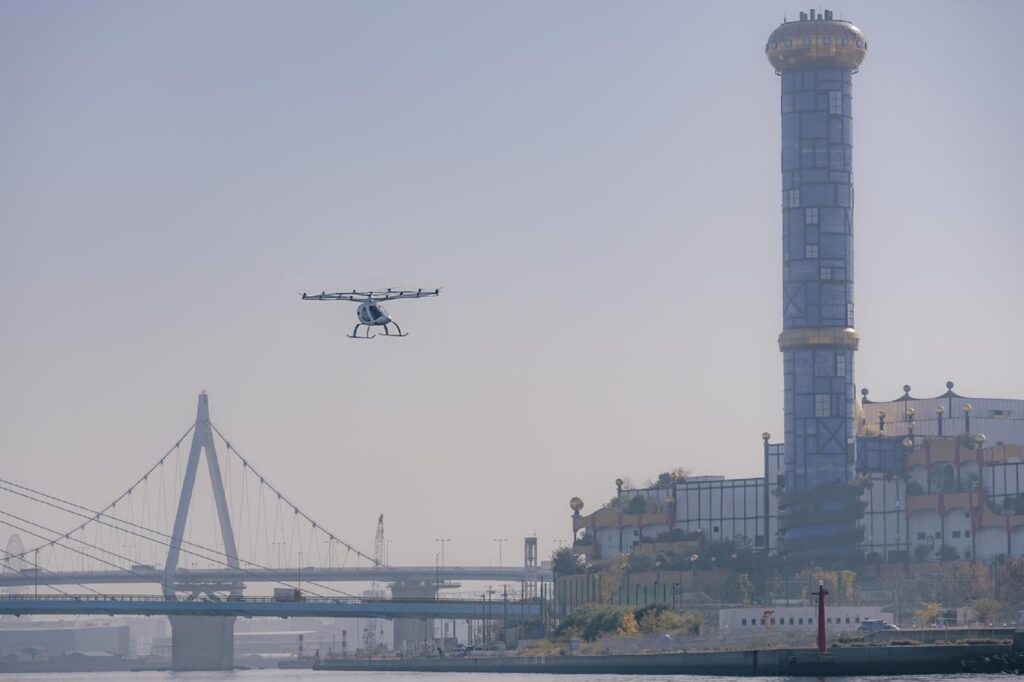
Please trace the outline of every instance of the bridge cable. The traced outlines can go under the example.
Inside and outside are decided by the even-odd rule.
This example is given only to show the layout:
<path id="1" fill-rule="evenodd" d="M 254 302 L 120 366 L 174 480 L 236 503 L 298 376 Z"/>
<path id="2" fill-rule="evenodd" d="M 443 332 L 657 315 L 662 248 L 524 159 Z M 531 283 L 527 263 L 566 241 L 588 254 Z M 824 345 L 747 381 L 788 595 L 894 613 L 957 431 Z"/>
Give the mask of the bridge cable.
<path id="1" fill-rule="evenodd" d="M 32 565 L 32 566 L 37 573 L 33 576 L 38 580 L 38 571 L 43 571 L 47 573 L 54 573 L 36 563 L 23 557 L 19 557 L 0 548 L 0 551 L 10 559 L 17 559 Z M 44 585 L 66 596 L 71 596 L 69 593 L 57 586 L 57 584 L 44 581 Z M 16 573 L 23 575 L 21 571 L 17 571 L 12 567 L 7 559 L 0 562 L 4 564 L 11 570 Z M 81 587 L 91 590 L 101 596 L 107 596 L 94 589 L 83 584 L 75 583 Z M 0 599 L 16 597 L 18 595 L 0 595 Z"/>
<path id="2" fill-rule="evenodd" d="M 320 530 L 332 540 L 344 546 L 350 551 L 367 560 L 374 566 L 378 566 L 376 560 L 328 531 L 321 525 L 300 509 L 263 477 L 231 444 L 225 436 L 217 428 L 211 421 L 210 427 L 221 439 L 229 452 L 233 452 L 241 461 L 244 467 L 250 469 L 260 480 L 266 486 L 290 507 L 297 514 L 301 516 L 315 528 Z"/>
<path id="3" fill-rule="evenodd" d="M 43 547 L 57 543 L 58 540 L 66 539 L 72 534 L 85 527 L 89 523 L 110 510 L 115 507 L 117 503 L 132 492 L 136 486 L 147 479 L 150 474 L 157 470 L 172 453 L 179 448 L 181 444 L 195 428 L 194 422 L 177 440 L 174 446 L 164 453 L 155 464 L 151 467 L 123 493 L 99 512 L 95 512 L 94 516 L 72 530 L 62 534 L 57 538 L 52 541 L 26 551 L 37 551 Z"/>
<path id="4" fill-rule="evenodd" d="M 102 512 L 97 512 L 76 503 L 0 478 L 0 489 L 61 511 L 85 518 L 87 514 L 68 509 L 43 499 L 39 499 L 25 493 L 6 487 L 9 485 L 55 501 L 61 504 L 81 509 L 93 515 L 92 520 L 99 524 L 169 547 L 176 541 L 172 536 Z M 189 541 L 179 540 L 178 548 L 187 554 L 231 568 L 227 561 L 215 558 L 220 555 L 237 560 L 255 568 L 275 574 L 280 574 L 280 571 L 257 563 L 236 557 L 230 556 L 223 552 Z M 116 526 L 99 518 L 104 517 L 125 525 L 135 527 L 153 535 L 167 537 L 169 541 L 146 536 L 128 529 Z M 350 593 L 316 581 L 308 581 L 309 584 L 349 597 L 357 597 Z M 75 541 L 98 550 L 124 559 L 124 557 L 82 540 L 74 539 Z M 213 553 L 214 557 L 206 556 L 183 546 L 188 545 Z M 239 571 L 251 575 L 258 576 L 257 572 L 251 569 L 239 567 Z M 294 589 L 295 586 L 283 580 L 273 580 L 267 582 L 274 582 Z M 145 582 L 153 582 L 148 576 Z M 30 521 L 24 521 L 43 527 Z M 319 593 L 314 596 L 324 596 Z"/>
<path id="5" fill-rule="evenodd" d="M 96 518 L 95 523 L 156 543 L 169 547 L 175 539 L 166 534 L 117 517 L 113 517 L 107 514 L 101 515 L 119 523 L 139 528 L 148 533 L 169 538 L 171 542 L 147 536 Z M 218 555 L 229 556 L 225 553 L 191 542 L 182 540 L 181 544 L 191 545 L 212 553 L 213 557 L 188 549 L 179 545 L 179 549 L 190 555 L 234 569 L 228 563 L 217 558 Z M 36 498 L 0 484 L 0 490 L 4 490 L 61 511 L 83 517 L 83 519 L 86 515 L 44 500 Z M 81 506 L 69 501 L 4 480 L 0 478 L 0 483 L 6 483 L 55 500 L 63 504 L 81 508 L 88 512 L 93 513 L 90 509 Z M 74 538 L 69 538 L 79 543 L 125 560 L 131 563 L 131 559 L 105 549 L 98 545 Z M 244 559 L 239 560 L 263 570 L 269 571 L 273 573 L 281 573 L 274 569 L 257 564 Z M 330 589 L 346 596 L 355 596 L 341 590 L 322 585 L 314 581 L 309 581 L 309 584 Z M 239 567 L 238 571 L 258 576 L 256 572 L 250 569 Z M 267 582 L 276 582 L 290 588 L 295 588 L 295 586 L 286 582 L 280 580 Z M 25 520 L 27 522 L 45 528 L 44 526 Z M 154 582 L 147 578 L 146 582 Z M 314 596 L 323 596 L 317 594 Z"/>
<path id="6" fill-rule="evenodd" d="M 151 582 L 150 578 L 131 569 L 126 569 L 114 563 L 87 553 L 83 550 L 62 544 L 57 540 L 50 541 L 50 539 L 5 520 L 0 519 L 0 523 L 42 540 L 50 545 L 55 545 L 83 555 L 112 567 L 119 571 L 130 573 L 144 579 L 144 582 Z M 42 525 L 0 510 L 0 514 L 6 515 L 29 524 L 43 529 L 58 536 L 60 531 L 55 531 Z M 124 560 L 126 558 L 108 550 L 86 544 L 86 546 L 112 555 Z"/>

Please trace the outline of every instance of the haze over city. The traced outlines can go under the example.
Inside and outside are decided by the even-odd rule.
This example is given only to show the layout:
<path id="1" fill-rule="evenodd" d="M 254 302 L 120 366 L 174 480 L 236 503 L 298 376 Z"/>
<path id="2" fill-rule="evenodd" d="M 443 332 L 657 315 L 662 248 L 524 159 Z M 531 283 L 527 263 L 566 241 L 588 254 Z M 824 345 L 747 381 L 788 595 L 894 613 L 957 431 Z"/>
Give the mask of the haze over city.
<path id="1" fill-rule="evenodd" d="M 612 496 L 619 475 L 641 482 L 673 467 L 728 476 L 758 475 L 761 432 L 782 433 L 778 83 L 762 53 L 768 29 L 799 10 L 793 3 L 302 3 L 126 3 L 8 2 L 0 12 L 0 80 L 9 104 L 1 111 L 0 256 L 0 448 L 5 476 L 95 508 L 111 500 L 162 454 L 194 419 L 196 394 L 209 391 L 213 421 L 267 477 L 348 542 L 371 548 L 377 515 L 386 516 L 393 564 L 431 564 L 441 536 L 451 563 L 497 563 L 494 538 L 512 538 L 505 560 L 518 557 L 520 537 L 537 532 L 543 558 L 570 536 L 568 498 L 579 494 L 591 510 Z M 1015 204 L 1022 156 L 1019 3 L 857 2 L 841 8 L 869 35 L 870 51 L 856 85 L 857 384 L 878 399 L 895 398 L 905 382 L 918 397 L 940 395 L 949 379 L 963 395 L 1021 397 L 1024 387 L 1019 361 L 1022 232 Z M 359 342 L 344 338 L 354 324 L 351 303 L 301 303 L 300 292 L 387 287 L 444 287 L 440 298 L 388 306 L 410 337 Z"/>

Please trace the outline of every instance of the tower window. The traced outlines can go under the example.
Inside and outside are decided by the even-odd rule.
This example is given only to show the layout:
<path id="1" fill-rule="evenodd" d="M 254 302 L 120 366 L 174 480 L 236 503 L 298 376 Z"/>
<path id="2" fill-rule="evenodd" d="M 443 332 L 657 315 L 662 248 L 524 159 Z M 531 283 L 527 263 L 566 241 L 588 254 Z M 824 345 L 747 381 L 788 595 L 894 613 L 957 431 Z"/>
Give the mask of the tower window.
<path id="1" fill-rule="evenodd" d="M 844 36 L 841 40 L 842 45 L 849 45 L 849 38 Z"/>
<path id="2" fill-rule="evenodd" d="M 847 324 L 852 324 L 854 316 L 854 304 L 851 302 L 847 302 Z"/>
<path id="3" fill-rule="evenodd" d="M 823 39 L 823 44 L 827 46 L 831 44 L 831 37 L 829 36 L 824 36 Z"/>
<path id="4" fill-rule="evenodd" d="M 785 198 L 785 206 L 792 208 L 799 207 L 800 203 L 800 189 L 792 189 L 787 191 Z"/>
<path id="5" fill-rule="evenodd" d="M 829 91 L 829 114 L 843 114 L 843 108 L 842 93 L 838 91 Z"/>
<path id="6" fill-rule="evenodd" d="M 828 394 L 815 394 L 815 417 L 831 417 L 831 396 Z"/>
<path id="7" fill-rule="evenodd" d="M 810 37 L 804 37 L 803 39 L 803 43 L 804 47 L 810 47 L 812 43 L 812 41 Z"/>
<path id="8" fill-rule="evenodd" d="M 820 280 L 832 280 L 832 269 L 828 267 L 821 267 L 820 270 Z"/>
<path id="9" fill-rule="evenodd" d="M 817 258 L 819 254 L 818 248 L 818 244 L 806 244 L 805 247 L 805 258 Z"/>
<path id="10" fill-rule="evenodd" d="M 805 224 L 809 225 L 814 224 L 818 224 L 819 220 L 818 212 L 818 208 L 814 207 L 805 208 Z"/>
<path id="11" fill-rule="evenodd" d="M 841 353 L 836 355 L 835 364 L 836 376 L 846 376 L 846 355 Z"/>

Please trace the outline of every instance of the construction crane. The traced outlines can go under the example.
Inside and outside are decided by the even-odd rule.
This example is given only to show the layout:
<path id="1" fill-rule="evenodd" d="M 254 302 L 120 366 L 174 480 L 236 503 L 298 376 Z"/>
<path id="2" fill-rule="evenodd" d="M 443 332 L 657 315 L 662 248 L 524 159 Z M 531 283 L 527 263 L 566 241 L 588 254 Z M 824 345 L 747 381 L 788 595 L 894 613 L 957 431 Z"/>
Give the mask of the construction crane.
<path id="1" fill-rule="evenodd" d="M 383 513 L 378 518 L 374 547 L 374 566 L 381 567 L 385 565 L 385 547 Z M 373 653 L 376 649 L 376 621 L 372 619 L 363 624 L 363 636 L 364 648 L 367 653 Z M 370 591 L 371 598 L 378 599 L 384 597 L 381 585 L 378 581 L 372 581 Z"/>
<path id="2" fill-rule="evenodd" d="M 377 567 L 386 565 L 385 560 L 385 548 L 384 527 L 383 514 L 381 514 L 378 519 L 374 548 L 374 560 Z"/>

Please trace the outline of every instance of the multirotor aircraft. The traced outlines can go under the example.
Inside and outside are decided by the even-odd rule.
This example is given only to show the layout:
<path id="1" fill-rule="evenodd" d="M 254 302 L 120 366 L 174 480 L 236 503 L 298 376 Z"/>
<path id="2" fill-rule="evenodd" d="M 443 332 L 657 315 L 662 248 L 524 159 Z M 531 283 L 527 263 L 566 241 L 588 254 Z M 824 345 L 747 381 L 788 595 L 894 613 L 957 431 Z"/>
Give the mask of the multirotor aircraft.
<path id="1" fill-rule="evenodd" d="M 329 293 L 323 292 L 318 295 L 302 294 L 302 300 L 327 301 L 350 301 L 359 303 L 356 313 L 359 321 L 348 338 L 373 338 L 377 335 L 370 332 L 371 327 L 383 327 L 383 336 L 404 337 L 409 333 L 403 333 L 400 327 L 388 314 L 380 303 L 386 301 L 408 298 L 421 298 L 439 295 L 440 289 L 430 290 L 394 290 L 390 288 L 386 290 L 376 290 Z M 366 327 L 364 336 L 357 335 L 360 327 Z M 392 333 L 388 325 L 393 325 L 398 333 Z"/>

